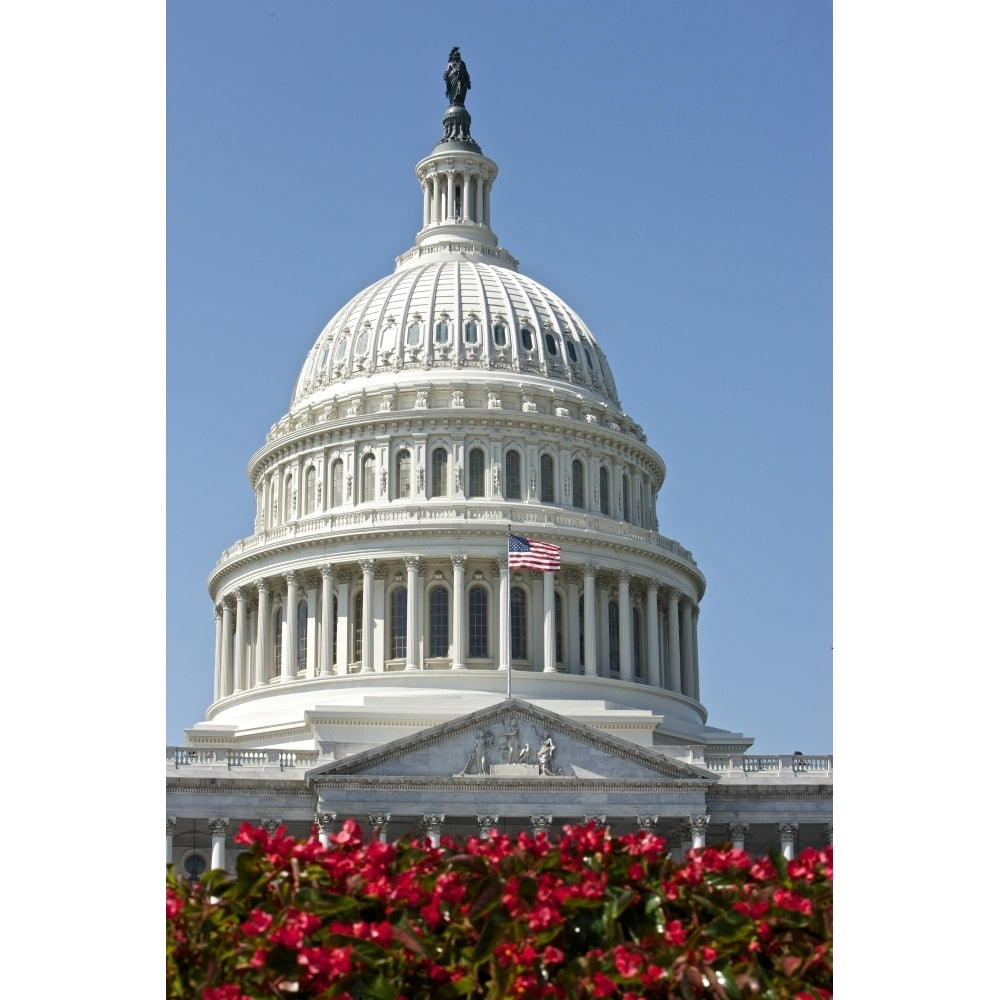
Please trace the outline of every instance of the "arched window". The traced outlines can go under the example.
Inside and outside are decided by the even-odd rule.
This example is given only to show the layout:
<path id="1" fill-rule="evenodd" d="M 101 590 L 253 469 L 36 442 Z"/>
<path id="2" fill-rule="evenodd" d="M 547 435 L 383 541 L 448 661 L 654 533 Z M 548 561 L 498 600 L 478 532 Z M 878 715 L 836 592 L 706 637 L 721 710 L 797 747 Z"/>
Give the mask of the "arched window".
<path id="1" fill-rule="evenodd" d="M 468 465 L 468 497 L 485 497 L 485 457 L 482 448 L 474 448 L 469 452 Z"/>
<path id="2" fill-rule="evenodd" d="M 410 452 L 404 449 L 398 452 L 396 462 L 396 498 L 400 499 L 409 497 L 411 488 L 411 459 Z"/>
<path id="3" fill-rule="evenodd" d="M 627 474 L 623 474 L 622 479 L 622 492 L 623 516 L 625 521 L 631 521 L 630 512 L 630 502 L 629 483 Z"/>
<path id="4" fill-rule="evenodd" d="M 508 341 L 507 336 L 507 330 L 505 324 L 501 322 L 498 322 L 493 325 L 492 331 L 494 344 L 498 347 L 505 347 Z"/>
<path id="5" fill-rule="evenodd" d="M 297 606 L 296 639 L 296 671 L 306 671 L 308 607 L 307 600 L 301 600 Z"/>
<path id="6" fill-rule="evenodd" d="M 285 621 L 285 609 L 283 605 L 279 605 L 276 609 L 273 620 L 272 651 L 272 666 L 271 677 L 277 676 L 281 671 L 282 658 L 283 636 Z"/>
<path id="7" fill-rule="evenodd" d="M 450 627 L 448 606 L 449 598 L 447 589 L 442 586 L 436 586 L 430 591 L 429 657 L 444 657 L 448 656 Z"/>
<path id="8" fill-rule="evenodd" d="M 363 625 L 364 619 L 363 592 L 359 591 L 356 596 L 354 602 L 353 641 L 353 648 L 351 652 L 351 658 L 352 662 L 356 662 L 360 661 L 362 657 L 363 641 Z"/>
<path id="9" fill-rule="evenodd" d="M 310 466 L 306 472 L 305 485 L 305 501 L 304 506 L 306 515 L 315 512 L 316 485 L 316 472 L 314 467 Z"/>
<path id="10" fill-rule="evenodd" d="M 541 494 L 540 501 L 552 503 L 555 502 L 554 476 L 554 462 L 552 456 L 548 454 L 543 454 L 540 461 L 541 473 L 540 478 Z"/>
<path id="11" fill-rule="evenodd" d="M 431 497 L 445 496 L 447 492 L 447 451 L 443 448 L 437 448 L 432 452 L 431 461 Z"/>
<path id="12" fill-rule="evenodd" d="M 609 655 L 609 667 L 612 675 L 618 675 L 620 671 L 619 642 L 619 608 L 617 602 L 613 600 L 609 602 L 608 611 Z"/>
<path id="13" fill-rule="evenodd" d="M 563 650 L 563 611 L 562 596 L 557 591 L 554 595 L 554 613 L 555 635 L 555 658 L 557 663 L 564 663 Z"/>
<path id="14" fill-rule="evenodd" d="M 484 658 L 488 656 L 488 595 L 486 589 L 480 586 L 475 586 L 470 589 L 468 597 L 468 658 Z"/>
<path id="15" fill-rule="evenodd" d="M 405 658 L 407 641 L 407 588 L 398 586 L 391 594 L 390 658 Z"/>
<path id="16" fill-rule="evenodd" d="M 585 666 L 585 602 L 582 594 L 579 598 L 578 614 L 580 661 L 581 666 Z"/>
<path id="17" fill-rule="evenodd" d="M 524 589 L 520 587 L 512 587 L 510 597 L 511 605 L 510 609 L 511 621 L 511 659 L 516 660 L 523 660 L 527 658 L 526 637 L 527 632 L 526 625 L 526 595 Z"/>
<path id="18" fill-rule="evenodd" d="M 572 465 L 572 502 L 574 507 L 579 508 L 584 508 L 584 469 L 582 461 L 575 459 Z"/>
<path id="19" fill-rule="evenodd" d="M 286 521 L 290 520 L 294 517 L 293 500 L 292 477 L 290 473 L 285 477 L 284 488 L 284 516 Z"/>
<path id="20" fill-rule="evenodd" d="M 521 483 L 521 457 L 519 452 L 514 449 L 509 449 L 505 455 L 505 498 L 509 500 L 522 500 Z"/>
<path id="21" fill-rule="evenodd" d="M 633 668 L 635 677 L 642 678 L 643 674 L 641 655 L 641 623 L 639 610 L 633 606 L 632 613 L 632 635 L 633 657 Z"/>
<path id="22" fill-rule="evenodd" d="M 361 485 L 362 491 L 361 502 L 369 502 L 375 500 L 375 459 L 373 454 L 367 454 L 362 460 L 362 466 Z"/>
<path id="23" fill-rule="evenodd" d="M 610 515 L 610 501 L 609 476 L 607 468 L 602 466 L 599 475 L 599 486 L 600 508 L 601 513 L 605 515 Z"/>
<path id="24" fill-rule="evenodd" d="M 334 462 L 332 472 L 332 483 L 331 500 L 332 506 L 338 507 L 344 504 L 344 465 L 343 461 L 338 459 Z"/>

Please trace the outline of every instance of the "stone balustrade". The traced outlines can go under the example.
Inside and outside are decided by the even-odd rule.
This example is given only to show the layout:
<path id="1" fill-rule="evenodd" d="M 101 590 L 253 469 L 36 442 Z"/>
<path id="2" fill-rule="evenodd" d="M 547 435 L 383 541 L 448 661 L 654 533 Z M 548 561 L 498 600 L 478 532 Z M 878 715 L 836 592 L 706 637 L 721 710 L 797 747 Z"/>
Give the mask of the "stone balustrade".
<path id="1" fill-rule="evenodd" d="M 221 747 L 213 748 L 192 748 L 167 746 L 167 761 L 176 769 L 183 767 L 226 767 L 228 771 L 236 767 L 277 768 L 281 771 L 296 768 L 307 768 L 315 766 L 319 758 L 318 752 L 298 750 L 292 751 L 269 748 L 264 749 L 242 750 Z"/>

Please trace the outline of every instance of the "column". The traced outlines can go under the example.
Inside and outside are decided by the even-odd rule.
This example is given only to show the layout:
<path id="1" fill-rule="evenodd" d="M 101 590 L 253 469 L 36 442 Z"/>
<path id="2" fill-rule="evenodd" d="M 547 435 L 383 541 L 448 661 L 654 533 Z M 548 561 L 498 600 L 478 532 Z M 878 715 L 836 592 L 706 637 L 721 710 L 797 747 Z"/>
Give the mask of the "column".
<path id="1" fill-rule="evenodd" d="M 440 179 L 440 174 L 435 173 L 432 178 L 432 222 L 438 224 L 441 220 Z"/>
<path id="2" fill-rule="evenodd" d="M 331 676 L 333 669 L 333 639 L 335 624 L 334 620 L 333 605 L 334 566 L 328 563 L 320 568 L 322 581 L 321 588 L 321 600 L 322 604 L 321 621 L 321 631 L 320 676 Z"/>
<path id="3" fill-rule="evenodd" d="M 430 224 L 431 218 L 431 186 L 426 178 L 422 181 L 423 197 L 423 228 L 425 228 Z"/>
<path id="4" fill-rule="evenodd" d="M 467 170 L 463 176 L 463 187 L 462 214 L 462 218 L 468 218 L 470 214 L 471 198 L 471 175 Z M 461 322 L 461 317 L 458 318 Z"/>
<path id="5" fill-rule="evenodd" d="M 495 814 L 476 814 L 476 821 L 479 828 L 479 840 L 487 839 L 491 831 L 497 827 L 499 817 Z"/>
<path id="6" fill-rule="evenodd" d="M 315 815 L 315 823 L 318 828 L 320 841 L 325 848 L 329 848 L 330 844 L 330 834 L 334 832 L 334 828 L 337 817 L 337 812 L 323 812 L 317 811 Z"/>
<path id="7" fill-rule="evenodd" d="M 728 824 L 728 837 L 732 841 L 733 849 L 742 851 L 744 850 L 749 828 L 749 824 L 744 822 L 732 822 Z"/>
<path id="8" fill-rule="evenodd" d="M 584 674 L 595 678 L 598 674 L 597 632 L 596 625 L 596 604 L 595 581 L 597 570 L 596 564 L 588 562 L 584 567 Z"/>
<path id="9" fill-rule="evenodd" d="M 534 815 L 530 817 L 530 822 L 533 836 L 537 836 L 541 833 L 547 833 L 552 823 L 553 815 Z"/>
<path id="10" fill-rule="evenodd" d="M 455 217 L 454 206 L 455 180 L 455 173 L 452 169 L 447 172 L 447 200 L 445 216 L 446 220 L 452 221 Z"/>
<path id="11" fill-rule="evenodd" d="M 414 671 L 419 669 L 416 659 L 417 637 L 418 628 L 417 617 L 417 593 L 420 558 L 416 556 L 408 556 L 403 558 L 407 576 L 407 610 L 406 633 L 406 663 L 405 670 Z"/>
<path id="12" fill-rule="evenodd" d="M 236 591 L 235 651 L 234 675 L 236 691 L 244 691 L 249 687 L 247 673 L 246 627 L 247 609 L 246 594 L 244 588 L 240 587 Z"/>
<path id="13" fill-rule="evenodd" d="M 662 686 L 658 622 L 658 587 L 656 581 L 647 581 L 646 606 L 647 662 L 645 676 L 647 683 L 657 686 Z"/>
<path id="14" fill-rule="evenodd" d="M 281 657 L 281 683 L 288 682 L 295 678 L 297 657 L 295 648 L 297 636 L 297 615 L 298 595 L 297 576 L 293 570 L 284 574 L 287 585 L 284 620 L 282 632 Z"/>
<path id="15" fill-rule="evenodd" d="M 210 868 L 214 870 L 219 869 L 224 870 L 226 866 L 226 859 L 225 844 L 229 822 L 228 818 L 212 818 L 207 821 L 211 839 L 211 857 Z"/>
<path id="16" fill-rule="evenodd" d="M 465 633 L 466 611 L 464 598 L 465 594 L 465 568 L 467 559 L 466 555 L 451 555 L 451 561 L 453 568 L 453 612 L 452 616 L 453 632 L 453 647 L 452 670 L 462 670 L 466 669 L 464 662 L 465 651 Z"/>
<path id="17" fill-rule="evenodd" d="M 371 559 L 359 560 L 363 575 L 362 622 L 362 646 L 361 673 L 373 673 L 372 642 L 372 628 L 373 588 L 375 561 Z"/>
<path id="18" fill-rule="evenodd" d="M 554 597 L 554 572 L 547 571 L 543 573 L 543 673 L 557 673 L 556 660 L 555 614 Z"/>
<path id="19" fill-rule="evenodd" d="M 531 664 L 530 668 L 533 672 L 544 670 L 545 644 L 545 638 L 544 587 L 542 578 L 544 574 L 531 570 L 528 574 L 528 590 L 530 602 L 528 617 L 528 658 Z"/>
<path id="20" fill-rule="evenodd" d="M 629 587 L 632 574 L 625 570 L 619 572 L 619 646 L 620 680 L 634 680 L 633 662 L 632 619 L 632 612 Z"/>
<path id="21" fill-rule="evenodd" d="M 476 221 L 482 224 L 484 220 L 484 178 L 481 172 L 477 175 L 476 184 Z"/>
<path id="22" fill-rule="evenodd" d="M 176 817 L 170 816 L 166 816 L 166 864 L 171 864 L 173 860 L 173 837 L 176 831 Z"/>
<path id="23" fill-rule="evenodd" d="M 224 694 L 231 694 L 235 691 L 233 671 L 233 600 L 231 596 L 225 596 L 223 600 L 222 635 L 222 659 L 221 663 Z"/>
<path id="24" fill-rule="evenodd" d="M 254 582 L 258 592 L 258 613 L 256 663 L 256 686 L 263 686 L 267 680 L 269 656 L 272 645 L 270 631 L 270 592 L 267 579 L 260 578 Z"/>
<path id="25" fill-rule="evenodd" d="M 564 628 L 568 630 L 568 651 L 567 666 L 570 673 L 578 675 L 582 673 L 581 666 L 580 617 L 580 585 L 581 576 L 579 570 L 574 569 L 565 572 L 565 578 L 567 585 L 567 597 L 568 605 Z"/>
<path id="26" fill-rule="evenodd" d="M 599 642 L 600 648 L 598 666 L 598 673 L 604 677 L 610 677 L 611 662 L 610 653 L 609 614 L 610 596 L 608 574 L 602 574 L 597 589 L 598 620 L 601 624 L 599 635 Z"/>
<path id="27" fill-rule="evenodd" d="M 511 667 L 510 654 L 510 572 L 507 557 L 503 556 L 497 559 L 497 569 L 500 579 L 500 593 L 497 636 L 498 636 L 498 669 L 509 671 Z"/>
<path id="28" fill-rule="evenodd" d="M 218 701 L 224 694 L 224 686 L 222 668 L 222 611 L 220 605 L 215 605 L 214 609 L 215 629 L 215 659 L 214 682 L 214 701 Z"/>
<path id="29" fill-rule="evenodd" d="M 636 816 L 636 824 L 639 831 L 654 834 L 656 826 L 659 820 L 659 816 L 649 814 Z"/>
<path id="30" fill-rule="evenodd" d="M 691 640 L 692 623 L 691 604 L 689 600 L 684 600 L 681 609 L 681 664 L 682 692 L 689 697 L 694 697 L 693 664 L 693 652 Z"/>
<path id="31" fill-rule="evenodd" d="M 692 628 L 691 633 L 692 655 L 692 666 L 693 684 L 692 695 L 696 700 L 700 700 L 699 686 L 699 670 L 697 636 L 697 624 L 700 612 L 699 605 L 694 605 L 692 609 Z"/>
<path id="32" fill-rule="evenodd" d="M 349 570 L 341 570 L 337 572 L 338 594 L 338 611 L 336 657 L 336 673 L 342 676 L 348 673 L 350 641 L 349 630 L 349 592 L 351 576 Z"/>
<path id="33" fill-rule="evenodd" d="M 313 580 L 310 580 L 310 585 L 306 590 L 307 608 L 305 678 L 311 678 L 318 675 L 317 662 L 319 652 L 317 648 L 317 622 L 318 618 L 317 605 L 317 589 Z"/>
<path id="34" fill-rule="evenodd" d="M 440 846 L 441 829 L 445 818 L 445 814 L 423 814 L 421 820 L 421 827 L 425 835 L 430 841 L 431 846 L 435 848 Z"/>
<path id="35" fill-rule="evenodd" d="M 376 565 L 373 575 L 373 584 L 372 603 L 365 612 L 371 628 L 372 671 L 385 672 L 385 655 L 387 643 L 386 627 L 387 623 L 386 608 L 386 590 L 388 574 L 388 567 L 384 564 Z"/>
<path id="36" fill-rule="evenodd" d="M 391 818 L 391 813 L 383 814 L 368 814 L 368 819 L 373 832 L 377 831 L 379 841 L 383 843 L 387 843 L 388 829 Z"/>
<path id="37" fill-rule="evenodd" d="M 668 636 L 669 648 L 668 671 L 669 675 L 668 684 L 669 689 L 678 693 L 682 691 L 681 674 L 681 664 L 679 634 L 679 621 L 678 610 L 679 592 L 673 588 L 668 593 Z"/>
<path id="38" fill-rule="evenodd" d="M 710 817 L 708 814 L 699 816 L 693 816 L 689 818 L 692 842 L 692 847 L 696 849 L 704 848 L 706 843 L 706 835 Z"/>
<path id="39" fill-rule="evenodd" d="M 791 860 L 795 855 L 795 848 L 798 824 L 796 823 L 780 823 L 778 828 L 781 848 L 781 852 L 786 859 Z"/>

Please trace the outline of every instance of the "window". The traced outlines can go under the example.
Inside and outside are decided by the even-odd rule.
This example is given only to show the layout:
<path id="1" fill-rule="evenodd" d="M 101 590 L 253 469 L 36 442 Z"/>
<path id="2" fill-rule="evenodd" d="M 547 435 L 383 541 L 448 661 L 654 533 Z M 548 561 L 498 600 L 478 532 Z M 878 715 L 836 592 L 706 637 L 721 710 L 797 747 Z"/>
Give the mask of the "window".
<path id="1" fill-rule="evenodd" d="M 488 595 L 486 589 L 480 586 L 474 586 L 469 590 L 468 603 L 469 610 L 468 619 L 469 626 L 468 655 L 471 658 L 477 657 L 482 658 L 488 657 Z"/>
<path id="2" fill-rule="evenodd" d="M 588 348 L 584 347 L 585 358 L 586 358 L 588 369 L 593 370 L 593 362 Z"/>
<path id="3" fill-rule="evenodd" d="M 526 595 L 524 589 L 520 587 L 512 587 L 511 592 L 510 624 L 511 628 L 511 658 L 515 660 L 523 660 L 527 658 L 526 641 Z"/>
<path id="4" fill-rule="evenodd" d="M 285 610 L 283 605 L 279 605 L 276 611 L 273 621 L 274 626 L 272 638 L 273 656 L 272 661 L 273 667 L 271 677 L 275 676 L 280 672 L 282 659 L 283 634 L 285 623 Z"/>
<path id="5" fill-rule="evenodd" d="M 338 459 L 334 462 L 332 472 L 332 506 L 337 507 L 343 505 L 344 499 L 344 465 L 343 461 Z"/>
<path id="6" fill-rule="evenodd" d="M 375 480 L 374 473 L 375 459 L 373 454 L 367 454 L 362 461 L 362 472 L 361 481 L 362 491 L 361 502 L 369 502 L 375 500 Z"/>
<path id="7" fill-rule="evenodd" d="M 333 595 L 332 610 L 332 619 L 328 624 L 331 634 L 331 640 L 330 644 L 333 665 L 337 663 L 338 616 L 338 600 L 336 595 Z"/>
<path id="8" fill-rule="evenodd" d="M 581 595 L 579 599 L 578 608 L 580 662 L 581 666 L 585 666 L 585 605 L 584 596 Z"/>
<path id="9" fill-rule="evenodd" d="M 191 852 L 184 859 L 183 866 L 185 875 L 189 881 L 196 882 L 204 872 L 208 866 L 206 859 L 201 853 L 195 852 Z"/>
<path id="10" fill-rule="evenodd" d="M 382 331 L 380 342 L 380 349 L 383 351 L 391 351 L 395 345 L 395 326 L 391 325 L 387 325 Z"/>
<path id="11" fill-rule="evenodd" d="M 348 337 L 346 331 L 340 338 L 337 345 L 334 358 L 335 362 L 343 362 L 346 352 Z"/>
<path id="12" fill-rule="evenodd" d="M 449 633 L 448 590 L 442 586 L 435 586 L 430 593 L 430 610 L 429 653 L 430 657 L 447 657 L 449 649 Z"/>
<path id="13" fill-rule="evenodd" d="M 421 327 L 419 322 L 412 322 L 409 326 L 407 330 L 406 342 L 408 346 L 414 347 L 420 345 L 421 335 Z"/>
<path id="14" fill-rule="evenodd" d="M 541 502 L 555 503 L 554 476 L 554 462 L 552 456 L 547 454 L 543 454 L 540 461 L 541 469 Z"/>
<path id="15" fill-rule="evenodd" d="M 449 323 L 442 321 L 435 325 L 435 343 L 440 344 L 446 344 L 449 340 Z"/>
<path id="16" fill-rule="evenodd" d="M 285 476 L 284 489 L 284 511 L 285 521 L 290 520 L 293 516 L 293 501 L 292 478 L 290 474 Z"/>
<path id="17" fill-rule="evenodd" d="M 505 498 L 509 500 L 518 500 L 522 499 L 521 486 L 521 456 L 515 449 L 509 449 L 505 455 Z"/>
<path id="18" fill-rule="evenodd" d="M 407 589 L 403 587 L 398 587 L 392 591 L 391 600 L 390 647 L 390 658 L 406 658 L 407 630 Z"/>
<path id="19" fill-rule="evenodd" d="M 494 324 L 492 329 L 493 335 L 493 340 L 496 347 L 505 347 L 508 343 L 506 326 L 502 321 Z"/>
<path id="20" fill-rule="evenodd" d="M 554 335 L 550 332 L 546 332 L 545 337 L 545 343 L 548 354 L 554 357 L 558 352 L 557 344 Z"/>
<path id="21" fill-rule="evenodd" d="M 306 472 L 305 487 L 305 514 L 312 514 L 315 510 L 316 486 L 316 473 L 315 468 L 310 466 Z"/>
<path id="22" fill-rule="evenodd" d="M 602 466 L 600 469 L 599 480 L 600 512 L 605 515 L 610 515 L 609 484 L 609 476 L 607 468 Z"/>
<path id="23" fill-rule="evenodd" d="M 531 351 L 534 347 L 534 335 L 532 330 L 528 327 L 522 327 L 520 331 L 521 343 L 524 350 Z"/>
<path id="24" fill-rule="evenodd" d="M 352 662 L 360 661 L 362 657 L 363 641 L 363 623 L 364 619 L 363 592 L 359 591 L 356 595 L 354 603 L 353 639 Z"/>
<path id="25" fill-rule="evenodd" d="M 411 488 L 411 458 L 409 450 L 402 450 L 397 454 L 396 465 L 396 498 L 400 499 L 409 497 Z"/>
<path id="26" fill-rule="evenodd" d="M 366 352 L 368 347 L 370 332 L 368 328 L 365 328 L 358 338 L 355 350 L 355 354 L 359 356 Z"/>
<path id="27" fill-rule="evenodd" d="M 468 465 L 468 497 L 485 497 L 485 457 L 482 448 L 474 448 L 469 452 Z"/>
<path id="28" fill-rule="evenodd" d="M 633 657 L 633 668 L 635 676 L 641 678 L 643 674 L 641 656 L 641 624 L 639 610 L 633 606 L 632 613 L 632 635 Z"/>
<path id="29" fill-rule="evenodd" d="M 579 508 L 584 508 L 584 470 L 582 461 L 578 459 L 573 461 L 572 466 L 572 502 L 574 507 Z"/>
<path id="30" fill-rule="evenodd" d="M 630 521 L 630 507 L 629 484 L 627 475 L 623 474 L 622 481 L 622 490 L 623 516 L 626 521 Z"/>
<path id="31" fill-rule="evenodd" d="M 571 362 L 577 363 L 578 357 L 574 343 L 567 338 L 565 341 L 566 346 Z"/>
<path id="32" fill-rule="evenodd" d="M 554 616 L 555 638 L 555 658 L 557 663 L 563 662 L 563 613 L 562 596 L 557 591 L 554 595 Z"/>
<path id="33" fill-rule="evenodd" d="M 296 641 L 296 670 L 305 672 L 306 666 L 307 642 L 308 605 L 306 600 L 301 600 L 297 606 Z"/>
<path id="34" fill-rule="evenodd" d="M 447 451 L 443 448 L 437 448 L 432 452 L 431 461 L 431 496 L 435 497 L 447 495 Z"/>
<path id="35" fill-rule="evenodd" d="M 321 355 L 319 363 L 317 367 L 317 371 L 321 370 L 325 367 L 329 357 L 330 351 L 330 344 L 328 343 L 325 347 Z"/>
<path id="36" fill-rule="evenodd" d="M 619 642 L 619 608 L 617 602 L 613 600 L 609 602 L 608 611 L 609 647 L 609 666 L 612 674 L 617 675 L 620 671 Z"/>
<path id="37" fill-rule="evenodd" d="M 479 331 L 478 322 L 471 320 L 464 325 L 464 341 L 468 344 L 475 344 L 479 342 Z"/>

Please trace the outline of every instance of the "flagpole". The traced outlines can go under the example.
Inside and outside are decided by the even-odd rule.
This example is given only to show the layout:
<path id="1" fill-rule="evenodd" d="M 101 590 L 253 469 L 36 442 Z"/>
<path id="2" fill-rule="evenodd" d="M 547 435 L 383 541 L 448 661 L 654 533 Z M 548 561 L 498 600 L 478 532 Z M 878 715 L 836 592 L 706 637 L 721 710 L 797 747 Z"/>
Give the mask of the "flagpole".
<path id="1" fill-rule="evenodd" d="M 506 606 L 505 610 L 506 618 L 506 634 L 507 640 L 506 654 L 507 663 L 506 694 L 507 700 L 511 699 L 512 648 L 511 621 L 511 577 L 509 561 L 510 549 L 511 525 L 508 523 L 507 569 Z"/>

